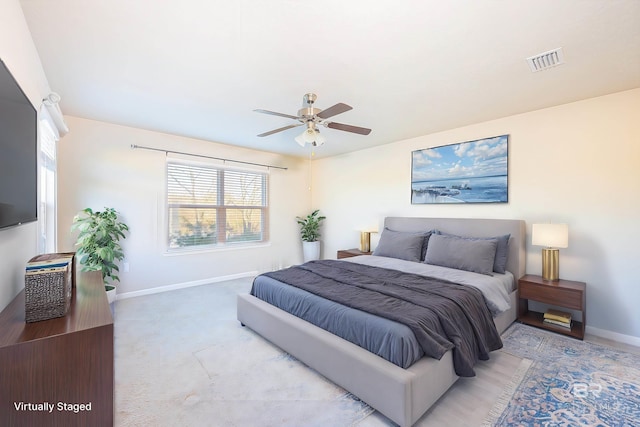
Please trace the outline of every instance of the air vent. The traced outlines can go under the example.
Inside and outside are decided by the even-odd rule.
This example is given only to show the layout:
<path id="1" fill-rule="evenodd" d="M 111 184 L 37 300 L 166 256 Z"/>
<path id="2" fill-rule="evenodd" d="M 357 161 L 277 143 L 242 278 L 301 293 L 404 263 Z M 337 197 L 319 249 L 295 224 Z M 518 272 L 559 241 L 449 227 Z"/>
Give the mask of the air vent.
<path id="1" fill-rule="evenodd" d="M 564 63 L 564 57 L 563 53 L 562 48 L 559 48 L 549 51 L 527 58 L 527 62 L 532 72 L 536 72 L 544 70 L 560 65 Z"/>

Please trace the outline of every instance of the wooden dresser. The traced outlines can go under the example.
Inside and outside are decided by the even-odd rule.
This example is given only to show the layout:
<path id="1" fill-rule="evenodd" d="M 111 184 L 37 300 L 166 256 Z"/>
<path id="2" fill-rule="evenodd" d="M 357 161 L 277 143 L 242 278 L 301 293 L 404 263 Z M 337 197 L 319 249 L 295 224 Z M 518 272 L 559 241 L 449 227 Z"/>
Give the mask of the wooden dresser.
<path id="1" fill-rule="evenodd" d="M 114 322 L 100 272 L 78 273 L 74 276 L 76 282 L 69 311 L 64 317 L 32 323 L 25 323 L 25 308 L 24 289 L 0 314 L 0 426 L 112 426 L 114 419 Z"/>

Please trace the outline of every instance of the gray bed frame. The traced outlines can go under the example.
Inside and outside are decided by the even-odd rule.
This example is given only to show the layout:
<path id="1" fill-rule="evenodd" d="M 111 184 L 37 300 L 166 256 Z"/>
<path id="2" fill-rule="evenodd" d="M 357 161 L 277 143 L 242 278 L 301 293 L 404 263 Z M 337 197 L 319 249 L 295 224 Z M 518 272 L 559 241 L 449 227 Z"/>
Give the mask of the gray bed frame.
<path id="1" fill-rule="evenodd" d="M 408 427 L 414 424 L 458 379 L 453 367 L 452 351 L 447 352 L 440 360 L 424 357 L 405 370 L 366 350 L 248 294 L 238 295 L 237 308 L 237 317 L 239 321 L 335 383 L 344 388 L 401 426 Z M 384 226 L 397 231 L 425 231 L 436 229 L 449 233 L 477 237 L 484 237 L 511 234 L 507 270 L 512 272 L 516 280 L 524 275 L 525 263 L 525 222 L 521 220 L 386 217 Z M 502 332 L 516 319 L 516 290 L 511 293 L 511 309 L 494 318 L 498 331 Z"/>

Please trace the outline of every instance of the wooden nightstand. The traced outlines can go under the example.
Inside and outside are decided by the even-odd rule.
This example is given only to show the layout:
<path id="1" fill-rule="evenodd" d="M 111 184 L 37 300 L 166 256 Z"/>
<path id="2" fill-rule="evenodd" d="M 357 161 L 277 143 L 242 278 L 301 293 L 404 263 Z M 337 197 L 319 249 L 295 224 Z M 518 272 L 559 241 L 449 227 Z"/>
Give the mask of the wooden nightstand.
<path id="1" fill-rule="evenodd" d="M 339 259 L 357 256 L 362 255 L 371 255 L 372 253 L 371 251 L 367 252 L 363 252 L 356 248 L 352 249 L 342 250 L 338 250 L 337 255 L 337 259 Z"/>
<path id="2" fill-rule="evenodd" d="M 536 275 L 526 275 L 518 280 L 518 320 L 523 323 L 571 336 L 580 339 L 584 339 L 586 320 L 586 283 L 566 280 L 552 281 L 547 281 Z M 543 313 L 528 310 L 528 300 L 540 302 L 559 307 L 581 311 L 582 317 L 581 321 L 573 320 L 571 329 L 561 327 L 543 323 Z"/>

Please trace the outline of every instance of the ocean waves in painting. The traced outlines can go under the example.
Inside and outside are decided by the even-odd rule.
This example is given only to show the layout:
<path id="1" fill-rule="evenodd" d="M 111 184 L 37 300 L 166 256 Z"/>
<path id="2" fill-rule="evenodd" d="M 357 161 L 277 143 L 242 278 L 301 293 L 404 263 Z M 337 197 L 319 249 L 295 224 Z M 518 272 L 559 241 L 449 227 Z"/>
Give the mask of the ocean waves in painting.
<path id="1" fill-rule="evenodd" d="M 507 175 L 486 177 L 422 181 L 412 182 L 412 189 L 411 202 L 414 204 L 449 203 L 506 203 L 508 199 Z"/>

